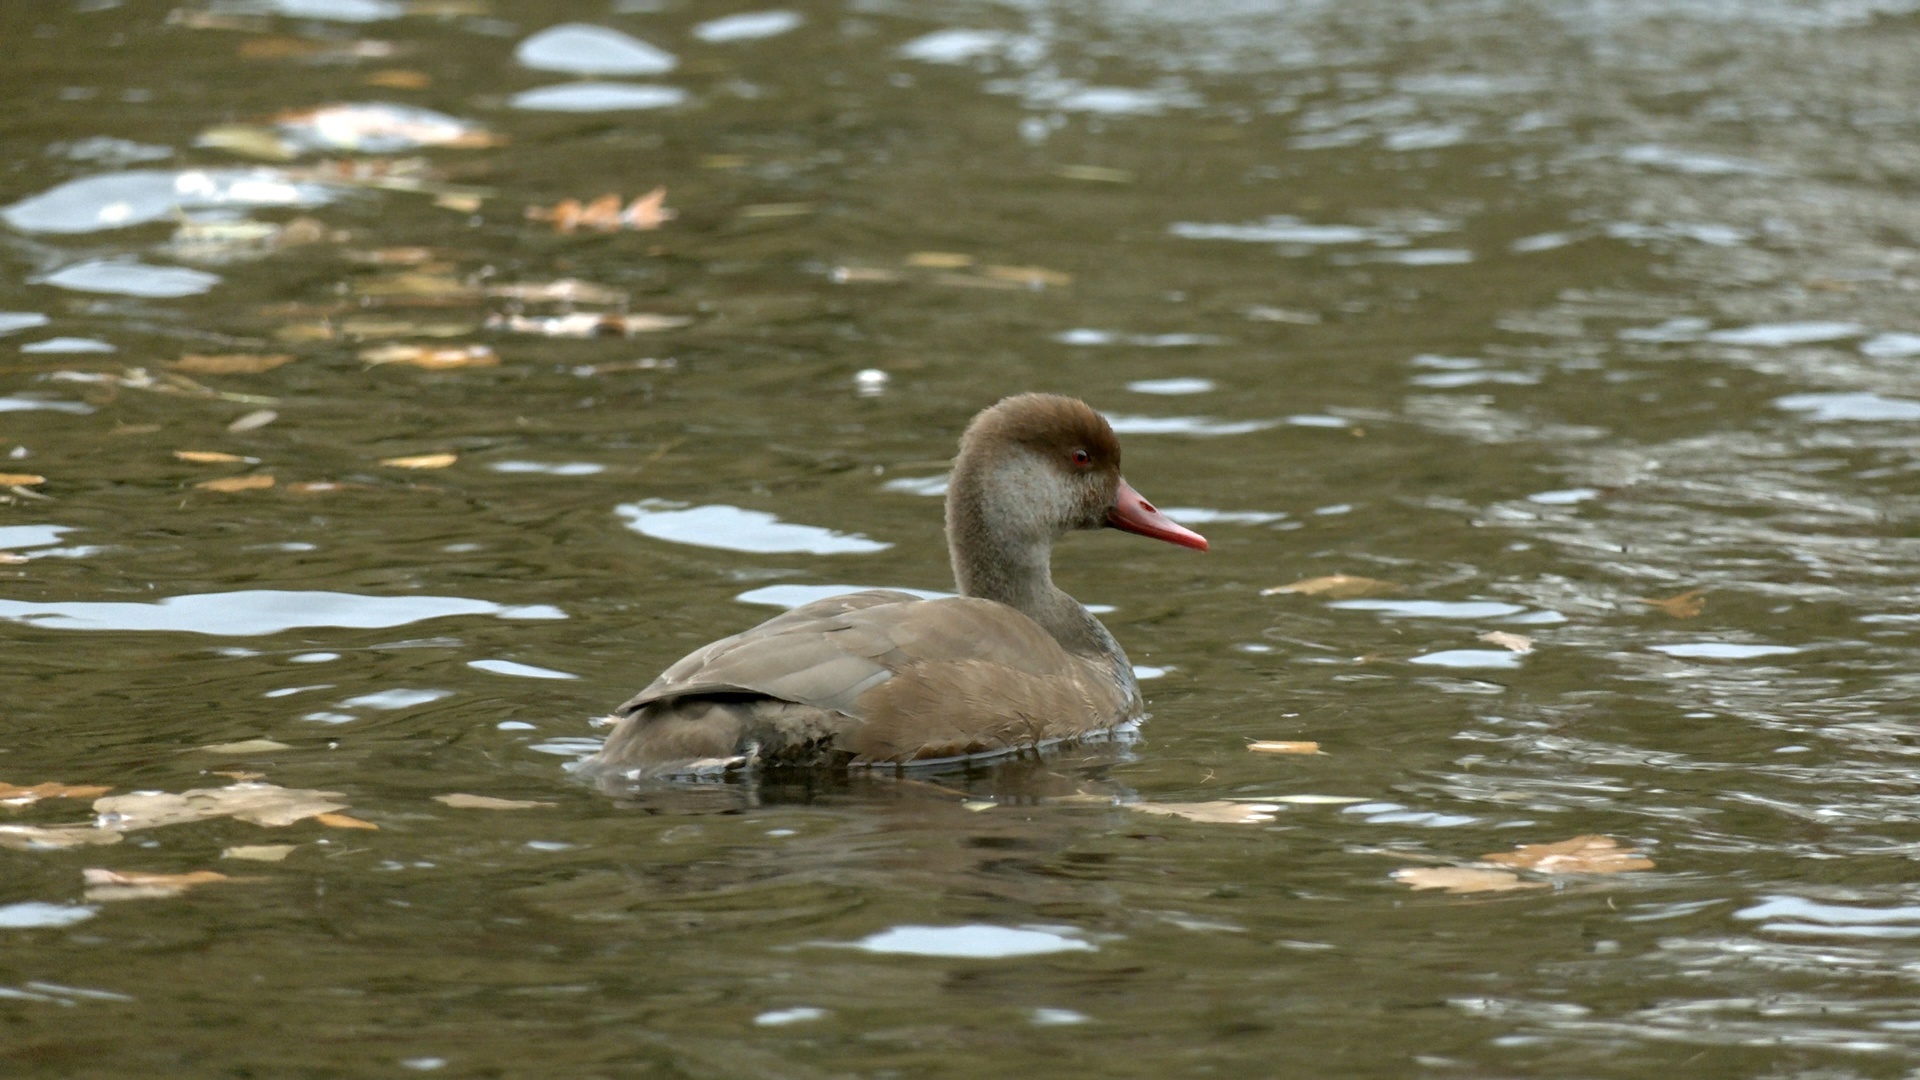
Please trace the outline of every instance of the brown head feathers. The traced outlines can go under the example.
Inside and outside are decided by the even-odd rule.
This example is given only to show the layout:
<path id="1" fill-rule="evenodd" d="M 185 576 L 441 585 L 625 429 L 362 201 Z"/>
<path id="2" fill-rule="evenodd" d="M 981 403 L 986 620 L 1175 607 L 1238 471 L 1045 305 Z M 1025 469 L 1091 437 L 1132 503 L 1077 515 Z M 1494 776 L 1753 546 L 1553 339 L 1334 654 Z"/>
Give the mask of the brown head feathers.
<path id="1" fill-rule="evenodd" d="M 1029 393 L 1008 397 L 974 417 L 961 440 L 963 454 L 983 442 L 1016 444 L 1062 462 L 1070 461 L 1075 450 L 1085 451 L 1093 468 L 1118 473 L 1121 454 L 1119 443 L 1106 419 L 1091 407 L 1077 399 L 1052 394 Z"/>

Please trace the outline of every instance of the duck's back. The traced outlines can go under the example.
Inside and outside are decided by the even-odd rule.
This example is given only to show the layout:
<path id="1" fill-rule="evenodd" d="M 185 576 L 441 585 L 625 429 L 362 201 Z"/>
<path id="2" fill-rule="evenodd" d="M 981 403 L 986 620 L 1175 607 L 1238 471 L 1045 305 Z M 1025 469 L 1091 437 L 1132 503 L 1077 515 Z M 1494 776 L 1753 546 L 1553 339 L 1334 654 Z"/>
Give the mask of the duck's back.
<path id="1" fill-rule="evenodd" d="M 614 713 L 619 723 L 602 750 L 584 765 L 593 771 L 656 773 L 722 768 L 753 759 L 801 764 L 902 762 L 1001 751 L 1102 730 L 1139 715 L 1139 699 L 1130 681 L 1107 664 L 1072 654 L 1027 615 L 994 601 L 961 597 L 927 600 L 903 592 L 874 590 L 831 597 L 793 609 L 739 634 L 711 643 L 679 661 Z"/>

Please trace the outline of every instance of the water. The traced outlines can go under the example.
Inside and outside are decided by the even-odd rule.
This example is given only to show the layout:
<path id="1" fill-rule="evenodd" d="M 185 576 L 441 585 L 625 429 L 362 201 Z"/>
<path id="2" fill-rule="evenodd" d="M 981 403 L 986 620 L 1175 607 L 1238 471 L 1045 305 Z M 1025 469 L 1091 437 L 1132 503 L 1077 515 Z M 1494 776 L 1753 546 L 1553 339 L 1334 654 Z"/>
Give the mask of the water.
<path id="1" fill-rule="evenodd" d="M 1411 6 L 1395 2 L 727 7 L 637 0 L 192 0 L 170 7 L 66 0 L 3 8 L 6 169 L 0 185 L 0 500 L 0 782 L 179 792 L 240 780 L 339 793 L 351 823 L 203 821 L 112 834 L 93 829 L 86 795 L 8 802 L 0 840 L 0 1072 L 10 1075 L 1360 1076 L 1907 1076 L 1920 1069 L 1913 680 L 1920 495 L 1920 224 L 1910 190 L 1920 125 L 1920 10 L 1908 0 Z M 948 589 L 936 496 L 959 429 L 978 407 L 1029 388 L 1075 392 L 1119 421 L 1131 483 L 1208 531 L 1206 556 L 1113 533 L 1072 537 L 1055 570 L 1156 677 L 1140 737 L 924 776 L 785 777 L 612 797 L 565 771 L 604 734 L 590 723 L 687 650 L 842 582 Z M 1599 833 L 1655 863 L 1615 874 L 1506 873 L 1527 888 L 1452 893 L 1394 876 Z M 169 897 L 86 901 L 84 869 L 229 876 Z M 1339 573 L 1391 583 L 1365 596 L 1271 594 L 1264 588 Z M 586 209 L 606 193 L 634 220 L 659 227 L 604 232 Z M 1317 741 L 1319 754 L 1248 753 L 1252 740 Z M 222 372 L 173 368 L 187 356 L 258 357 Z M 535 804 L 500 810 L 435 802 L 456 792 Z M 440 469 L 381 464 L 451 453 Z"/>

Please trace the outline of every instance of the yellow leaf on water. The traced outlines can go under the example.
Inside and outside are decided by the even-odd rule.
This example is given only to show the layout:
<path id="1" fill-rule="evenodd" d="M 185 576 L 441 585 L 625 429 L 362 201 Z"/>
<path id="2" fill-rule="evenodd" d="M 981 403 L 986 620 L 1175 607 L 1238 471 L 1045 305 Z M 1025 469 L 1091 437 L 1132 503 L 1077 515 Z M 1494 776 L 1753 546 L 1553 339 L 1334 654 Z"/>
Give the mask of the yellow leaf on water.
<path id="1" fill-rule="evenodd" d="M 1260 590 L 1263 596 L 1287 593 L 1310 596 L 1324 596 L 1330 599 L 1345 599 L 1403 591 L 1403 587 L 1395 583 L 1348 574 L 1335 574 L 1301 580 L 1290 584 Z"/>
<path id="2" fill-rule="evenodd" d="M 0 782 L 0 804 L 17 807 L 24 806 L 49 798 L 96 798 L 111 790 L 111 786 L 91 785 L 70 785 L 48 782 L 30 786 L 23 786 Z"/>
<path id="3" fill-rule="evenodd" d="M 381 828 L 377 824 L 347 815 L 333 812 L 328 812 L 315 815 L 314 820 L 329 827 L 338 828 L 370 830 L 377 831 Z"/>
<path id="4" fill-rule="evenodd" d="M 1452 894 L 1505 891 L 1544 888 L 1546 883 L 1525 881 L 1515 874 L 1505 871 L 1442 866 L 1404 868 L 1393 871 L 1391 877 L 1416 889 L 1440 889 Z"/>
<path id="5" fill-rule="evenodd" d="M 363 350 L 359 355 L 360 359 L 369 365 L 402 364 L 434 370 L 497 366 L 500 360 L 490 347 L 482 345 L 442 347 L 396 344 Z"/>
<path id="6" fill-rule="evenodd" d="M 45 477 L 36 474 L 14 473 L 0 473 L 0 486 L 35 486 L 45 483 Z"/>
<path id="7" fill-rule="evenodd" d="M 1654 607 L 1677 619 L 1686 619 L 1696 617 L 1703 612 L 1705 606 L 1704 587 L 1691 589 L 1671 597 L 1660 599 L 1636 598 L 1636 602 Z"/>
<path id="8" fill-rule="evenodd" d="M 958 269 L 970 266 L 976 261 L 973 256 L 959 253 L 932 251 L 910 253 L 905 262 L 911 266 L 938 269 Z"/>
<path id="9" fill-rule="evenodd" d="M 281 861 L 297 849 L 298 845 L 288 844 L 276 845 L 241 845 L 223 849 L 221 858 L 256 861 L 275 862 Z"/>
<path id="10" fill-rule="evenodd" d="M 187 354 L 168 366 L 175 370 L 197 374 L 245 374 L 266 372 L 292 362 L 295 358 L 289 354 L 238 354 L 216 355 Z"/>
<path id="11" fill-rule="evenodd" d="M 246 740 L 202 746 L 198 749 L 207 752 L 221 754 L 238 754 L 261 753 L 290 749 L 289 745 L 269 739 L 255 738 Z"/>
<path id="12" fill-rule="evenodd" d="M 1143 802 L 1127 804 L 1131 809 L 1152 814 L 1180 817 L 1197 822 L 1231 824 L 1260 824 L 1272 822 L 1278 810 L 1277 804 L 1219 800 L 1188 803 L 1161 803 Z"/>
<path id="13" fill-rule="evenodd" d="M 460 793 L 453 793 L 433 796 L 434 800 L 450 807 L 479 809 L 508 810 L 557 806 L 553 801 L 516 800 Z"/>
<path id="14" fill-rule="evenodd" d="M 410 469 L 439 469 L 449 467 L 458 460 L 457 454 L 444 452 L 431 454 L 381 459 L 380 464 L 391 467 Z"/>
<path id="15" fill-rule="evenodd" d="M 1526 636 L 1503 631 L 1490 631 L 1478 635 L 1478 640 L 1497 645 L 1516 653 L 1524 654 L 1533 651 L 1533 640 Z"/>
<path id="16" fill-rule="evenodd" d="M 253 490 L 262 490 L 272 488 L 275 483 L 275 477 L 270 473 L 219 478 L 200 482 L 193 485 L 198 489 L 222 493 L 232 493 Z"/>
<path id="17" fill-rule="evenodd" d="M 212 871 L 197 871 L 181 874 L 168 874 L 113 870 L 101 868 L 83 869 L 84 899 L 95 902 L 161 898 L 180 895 L 195 886 L 213 882 L 234 880 L 226 875 Z"/>
<path id="18" fill-rule="evenodd" d="M 1315 741 L 1292 741 L 1261 740 L 1248 743 L 1247 749 L 1252 752 L 1278 754 L 1303 754 L 1308 755 L 1321 753 L 1319 743 Z"/>
<path id="19" fill-rule="evenodd" d="M 1625 847 L 1609 836 L 1590 834 L 1555 843 L 1521 845 L 1511 852 L 1481 856 L 1480 863 L 1558 874 L 1609 874 L 1653 868 L 1655 864 L 1636 850 Z"/>
<path id="20" fill-rule="evenodd" d="M 185 450 L 177 450 L 172 453 L 177 459 L 191 463 L 201 464 L 234 463 L 250 462 L 257 460 L 226 452 Z"/>

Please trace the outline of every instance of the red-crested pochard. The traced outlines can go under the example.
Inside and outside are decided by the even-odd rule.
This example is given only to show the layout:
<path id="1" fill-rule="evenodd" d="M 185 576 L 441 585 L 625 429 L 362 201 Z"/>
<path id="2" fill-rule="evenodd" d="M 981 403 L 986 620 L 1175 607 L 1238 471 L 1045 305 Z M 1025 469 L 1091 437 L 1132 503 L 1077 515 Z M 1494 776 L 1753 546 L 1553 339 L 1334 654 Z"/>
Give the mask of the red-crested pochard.
<path id="1" fill-rule="evenodd" d="M 1141 715 L 1143 703 L 1127 654 L 1095 616 L 1050 580 L 1052 544 L 1070 531 L 1110 527 L 1204 551 L 1208 541 L 1164 516 L 1121 478 L 1121 449 L 1106 419 L 1083 402 L 1058 395 L 1026 394 L 1006 399 L 976 415 L 961 439 L 946 498 L 946 536 L 960 597 L 928 600 L 891 589 L 855 592 L 815 601 L 697 650 L 675 664 L 612 714 L 617 724 L 601 750 L 580 765 L 587 773 L 634 778 L 720 772 L 752 765 L 894 764 L 1007 752 L 1112 729 Z"/>

